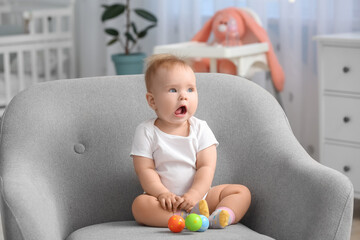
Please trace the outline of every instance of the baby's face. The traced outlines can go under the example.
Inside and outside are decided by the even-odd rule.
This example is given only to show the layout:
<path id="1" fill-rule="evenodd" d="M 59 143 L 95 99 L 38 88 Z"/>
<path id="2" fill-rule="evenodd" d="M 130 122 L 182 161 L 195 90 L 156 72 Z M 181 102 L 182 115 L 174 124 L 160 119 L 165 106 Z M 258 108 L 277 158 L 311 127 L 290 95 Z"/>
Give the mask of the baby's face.
<path id="1" fill-rule="evenodd" d="M 186 121 L 195 114 L 198 103 L 198 95 L 196 87 L 196 79 L 194 73 L 190 67 L 186 66 L 176 65 L 169 69 L 163 68 L 158 69 L 156 74 L 152 82 L 151 93 L 147 93 L 152 95 L 153 99 L 153 104 L 149 100 L 149 105 L 154 109 L 159 119 L 171 124 L 180 124 Z"/>

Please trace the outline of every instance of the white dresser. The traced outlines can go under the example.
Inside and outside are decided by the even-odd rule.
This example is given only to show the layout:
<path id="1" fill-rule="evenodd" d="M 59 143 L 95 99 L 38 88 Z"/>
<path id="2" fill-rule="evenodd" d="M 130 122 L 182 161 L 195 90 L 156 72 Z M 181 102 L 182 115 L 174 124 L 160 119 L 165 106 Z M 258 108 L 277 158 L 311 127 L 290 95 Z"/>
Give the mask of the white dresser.
<path id="1" fill-rule="evenodd" d="M 360 33 L 350 33 L 348 34 L 325 35 L 315 37 L 318 44 L 318 65 L 319 87 L 319 116 L 320 162 L 343 173 L 350 178 L 354 186 L 355 194 L 355 198 L 360 198 Z"/>

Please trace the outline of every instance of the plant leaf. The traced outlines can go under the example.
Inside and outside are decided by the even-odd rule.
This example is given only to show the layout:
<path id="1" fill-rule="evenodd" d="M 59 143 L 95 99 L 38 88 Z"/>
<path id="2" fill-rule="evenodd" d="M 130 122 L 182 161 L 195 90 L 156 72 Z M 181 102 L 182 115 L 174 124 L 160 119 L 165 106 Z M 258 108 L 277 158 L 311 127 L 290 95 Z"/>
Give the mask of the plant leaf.
<path id="1" fill-rule="evenodd" d="M 111 40 L 107 43 L 107 46 L 109 46 L 113 44 L 118 41 L 118 38 L 115 38 Z"/>
<path id="2" fill-rule="evenodd" d="M 126 32 L 125 35 L 127 39 L 134 43 L 136 43 L 136 41 L 132 35 L 128 32 Z"/>
<path id="3" fill-rule="evenodd" d="M 137 33 L 138 38 L 142 38 L 146 36 L 147 35 L 147 31 L 152 28 L 156 27 L 156 24 L 153 24 L 147 27 L 138 34 Z"/>
<path id="4" fill-rule="evenodd" d="M 151 13 L 143 9 L 134 9 L 135 13 L 139 16 L 149 21 L 157 23 L 155 22 L 157 22 L 157 18 Z"/>
<path id="5" fill-rule="evenodd" d="M 106 28 L 105 31 L 107 34 L 117 37 L 119 34 L 119 33 L 116 29 L 112 28 Z"/>
<path id="6" fill-rule="evenodd" d="M 137 36 L 138 34 L 137 29 L 135 23 L 133 22 L 131 22 L 131 24 L 133 31 Z"/>
<path id="7" fill-rule="evenodd" d="M 145 30 L 141 31 L 138 35 L 138 38 L 143 38 L 147 35 L 147 31 Z"/>
<path id="8" fill-rule="evenodd" d="M 105 21 L 116 17 L 123 13 L 125 10 L 125 5 L 121 4 L 112 4 L 114 5 L 106 6 L 105 5 L 105 9 L 102 15 L 102 18 L 101 18 L 103 22 Z"/>

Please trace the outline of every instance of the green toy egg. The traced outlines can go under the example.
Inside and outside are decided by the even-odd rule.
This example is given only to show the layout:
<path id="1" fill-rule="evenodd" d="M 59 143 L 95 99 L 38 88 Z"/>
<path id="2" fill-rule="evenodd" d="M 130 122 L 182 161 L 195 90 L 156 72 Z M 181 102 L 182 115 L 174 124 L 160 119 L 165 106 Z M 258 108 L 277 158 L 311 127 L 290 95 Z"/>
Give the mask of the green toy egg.
<path id="1" fill-rule="evenodd" d="M 185 220 L 185 225 L 188 230 L 192 231 L 196 231 L 200 229 L 202 225 L 202 221 L 200 216 L 194 213 L 192 213 L 187 216 Z"/>

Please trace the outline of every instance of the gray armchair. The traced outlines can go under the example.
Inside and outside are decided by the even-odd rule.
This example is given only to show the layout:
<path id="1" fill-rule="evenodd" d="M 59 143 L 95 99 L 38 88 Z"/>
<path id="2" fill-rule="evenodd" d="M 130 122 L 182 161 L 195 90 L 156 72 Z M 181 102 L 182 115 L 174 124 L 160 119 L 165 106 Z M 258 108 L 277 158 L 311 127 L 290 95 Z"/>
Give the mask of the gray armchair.
<path id="1" fill-rule="evenodd" d="M 208 230 L 203 233 L 184 231 L 177 235 L 164 228 L 155 228 L 140 226 L 134 222 L 131 211 L 132 200 L 143 191 L 134 172 L 129 153 L 135 128 L 142 121 L 155 115 L 146 103 L 143 75 L 103 77 L 48 82 L 36 85 L 17 95 L 8 106 L 2 119 L 0 148 L 1 194 L 1 212 L 4 231 L 6 240 L 62 240 L 169 239 L 187 236 L 191 239 L 302 239 L 336 239 L 341 240 L 350 238 L 353 204 L 353 187 L 349 180 L 341 173 L 321 165 L 309 156 L 294 136 L 282 108 L 270 94 L 252 82 L 236 76 L 207 73 L 198 75 L 199 106 L 196 116 L 207 121 L 219 141 L 217 170 L 213 184 L 230 183 L 241 183 L 250 188 L 252 195 L 252 205 L 240 223 L 221 230 Z"/>

